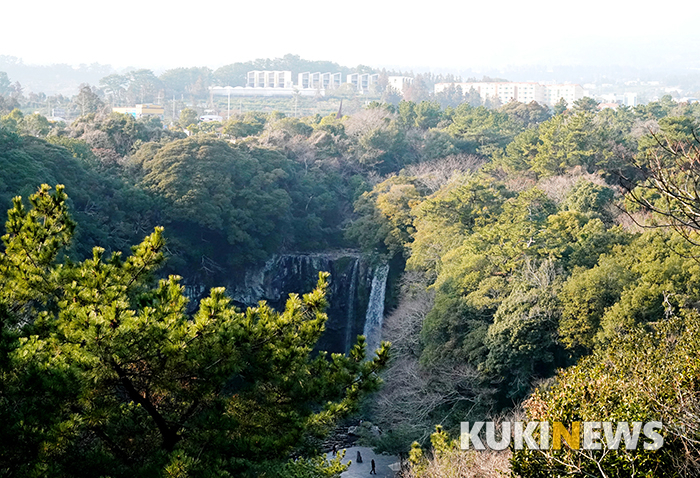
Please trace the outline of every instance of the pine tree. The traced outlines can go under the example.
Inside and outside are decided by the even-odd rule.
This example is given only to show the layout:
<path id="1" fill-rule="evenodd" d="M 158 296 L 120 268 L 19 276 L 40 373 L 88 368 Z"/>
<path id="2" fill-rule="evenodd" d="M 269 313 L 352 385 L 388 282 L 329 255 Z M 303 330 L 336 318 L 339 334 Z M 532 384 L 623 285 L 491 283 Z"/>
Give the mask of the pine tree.
<path id="1" fill-rule="evenodd" d="M 60 257 L 61 249 L 69 243 L 75 225 L 68 215 L 64 188 L 59 185 L 53 195 L 45 184 L 30 199 L 31 209 L 25 210 L 20 197 L 14 200 L 0 257 L 0 456 L 0 474 L 11 476 L 190 476 L 256 476 L 264 470 L 271 476 L 288 471 L 290 453 L 310 453 L 304 438 L 321 433 L 337 418 L 351 411 L 363 394 L 379 386 L 378 372 L 386 365 L 389 345 L 384 343 L 373 360 L 365 360 L 364 339 L 360 339 L 349 355 L 310 356 L 314 345 L 324 330 L 328 273 L 320 273 L 317 289 L 303 296 L 291 295 L 283 312 L 276 312 L 264 303 L 239 313 L 222 288 L 215 288 L 192 315 L 187 313 L 187 300 L 177 275 L 155 281 L 153 277 L 163 260 L 164 240 L 159 227 L 125 258 L 119 252 L 105 258 L 104 250 L 96 247 L 91 258 L 78 263 Z M 301 461 L 316 471 L 328 465 L 317 460 Z"/>

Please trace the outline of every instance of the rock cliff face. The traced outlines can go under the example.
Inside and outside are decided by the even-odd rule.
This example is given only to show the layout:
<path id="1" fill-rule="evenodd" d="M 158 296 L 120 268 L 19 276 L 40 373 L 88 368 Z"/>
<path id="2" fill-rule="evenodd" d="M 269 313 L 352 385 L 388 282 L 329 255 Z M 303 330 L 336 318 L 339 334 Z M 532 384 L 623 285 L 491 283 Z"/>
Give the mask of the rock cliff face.
<path id="1" fill-rule="evenodd" d="M 278 310 L 283 309 L 289 293 L 307 293 L 316 285 L 319 271 L 330 272 L 328 320 L 325 333 L 317 345 L 317 349 L 332 352 L 347 353 L 356 340 L 357 335 L 364 334 L 368 337 L 369 350 L 374 350 L 379 344 L 389 266 L 384 264 L 376 266 L 371 264 L 356 251 L 334 251 L 326 253 L 288 254 L 274 256 L 262 267 L 247 271 L 242 282 L 228 288 L 234 300 L 244 306 L 254 305 L 262 299 Z"/>

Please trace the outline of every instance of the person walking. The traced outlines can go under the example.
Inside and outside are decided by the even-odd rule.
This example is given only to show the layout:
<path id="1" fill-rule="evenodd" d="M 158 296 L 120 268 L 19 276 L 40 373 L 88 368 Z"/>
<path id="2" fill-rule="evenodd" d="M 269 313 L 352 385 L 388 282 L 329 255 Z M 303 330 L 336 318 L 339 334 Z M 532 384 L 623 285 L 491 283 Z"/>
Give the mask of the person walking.
<path id="1" fill-rule="evenodd" d="M 370 474 L 377 474 L 376 472 L 375 465 L 375 461 L 373 458 L 371 461 L 371 469 Z"/>

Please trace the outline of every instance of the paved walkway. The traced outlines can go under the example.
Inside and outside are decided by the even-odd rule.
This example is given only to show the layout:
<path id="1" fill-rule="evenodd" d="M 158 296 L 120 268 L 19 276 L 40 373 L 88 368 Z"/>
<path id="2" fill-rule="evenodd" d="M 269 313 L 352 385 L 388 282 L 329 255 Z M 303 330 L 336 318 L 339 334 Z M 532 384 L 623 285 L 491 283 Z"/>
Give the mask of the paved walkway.
<path id="1" fill-rule="evenodd" d="M 398 470 L 399 458 L 395 456 L 375 454 L 371 448 L 355 446 L 346 449 L 346 454 L 342 461 L 343 463 L 352 462 L 348 470 L 341 474 L 341 478 L 367 478 L 376 476 L 378 478 L 395 478 L 395 473 L 389 466 L 395 464 L 394 468 Z M 370 475 L 372 458 L 375 460 L 377 475 Z M 357 454 L 358 450 L 361 454 L 364 463 L 357 463 Z M 327 458 L 332 459 L 332 453 L 328 453 Z"/>

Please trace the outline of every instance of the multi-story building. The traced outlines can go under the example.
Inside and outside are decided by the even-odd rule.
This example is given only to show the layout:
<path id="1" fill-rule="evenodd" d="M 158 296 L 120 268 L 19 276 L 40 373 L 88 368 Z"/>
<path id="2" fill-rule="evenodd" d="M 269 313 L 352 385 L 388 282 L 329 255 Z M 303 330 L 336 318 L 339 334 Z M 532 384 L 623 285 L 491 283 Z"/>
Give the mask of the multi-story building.
<path id="1" fill-rule="evenodd" d="M 321 74 L 321 81 L 323 89 L 334 89 L 340 87 L 342 83 L 342 76 L 341 72 L 333 73 L 328 72 Z"/>
<path id="2" fill-rule="evenodd" d="M 392 88 L 400 93 L 403 92 L 404 86 L 412 84 L 414 82 L 414 78 L 410 77 L 402 76 L 388 76 L 388 86 L 392 87 Z"/>
<path id="3" fill-rule="evenodd" d="M 574 101 L 583 97 L 583 88 L 579 85 L 549 85 L 532 82 L 462 82 L 460 83 L 439 83 L 435 85 L 434 92 L 438 93 L 443 91 L 452 85 L 459 86 L 464 94 L 473 89 L 478 93 L 483 101 L 493 101 L 497 100 L 502 104 L 506 104 L 511 101 L 516 101 L 527 104 L 533 101 L 550 106 L 555 104 L 563 97 L 571 107 Z"/>
<path id="4" fill-rule="evenodd" d="M 351 84 L 360 92 L 364 92 L 368 90 L 371 85 L 376 84 L 379 78 L 379 74 L 367 74 L 354 73 L 352 74 L 348 74 L 346 82 Z"/>
<path id="5" fill-rule="evenodd" d="M 298 78 L 297 87 L 301 89 L 323 89 L 321 90 L 337 88 L 341 85 L 342 79 L 342 73 L 332 73 L 328 72 L 324 73 L 317 72 L 313 73 L 310 72 L 298 73 Z"/>
<path id="6" fill-rule="evenodd" d="M 239 97 L 244 96 L 290 96 L 297 95 L 306 96 L 325 95 L 326 90 L 338 88 L 342 85 L 342 73 L 303 72 L 298 74 L 297 84 L 292 84 L 292 71 L 267 71 L 255 70 L 247 73 L 247 82 L 245 87 L 217 86 L 209 88 L 211 96 Z M 346 82 L 353 84 L 358 91 L 362 93 L 368 91 L 370 86 L 378 82 L 379 74 L 349 74 Z"/>
<path id="7" fill-rule="evenodd" d="M 566 101 L 568 107 L 572 107 L 574 102 L 579 99 L 583 98 L 583 88 L 577 84 L 553 84 L 549 85 L 546 85 L 545 96 L 545 104 L 552 107 L 562 99 Z"/>
<path id="8" fill-rule="evenodd" d="M 291 71 L 263 71 L 257 70 L 248 72 L 246 88 L 292 88 L 293 84 Z"/>

